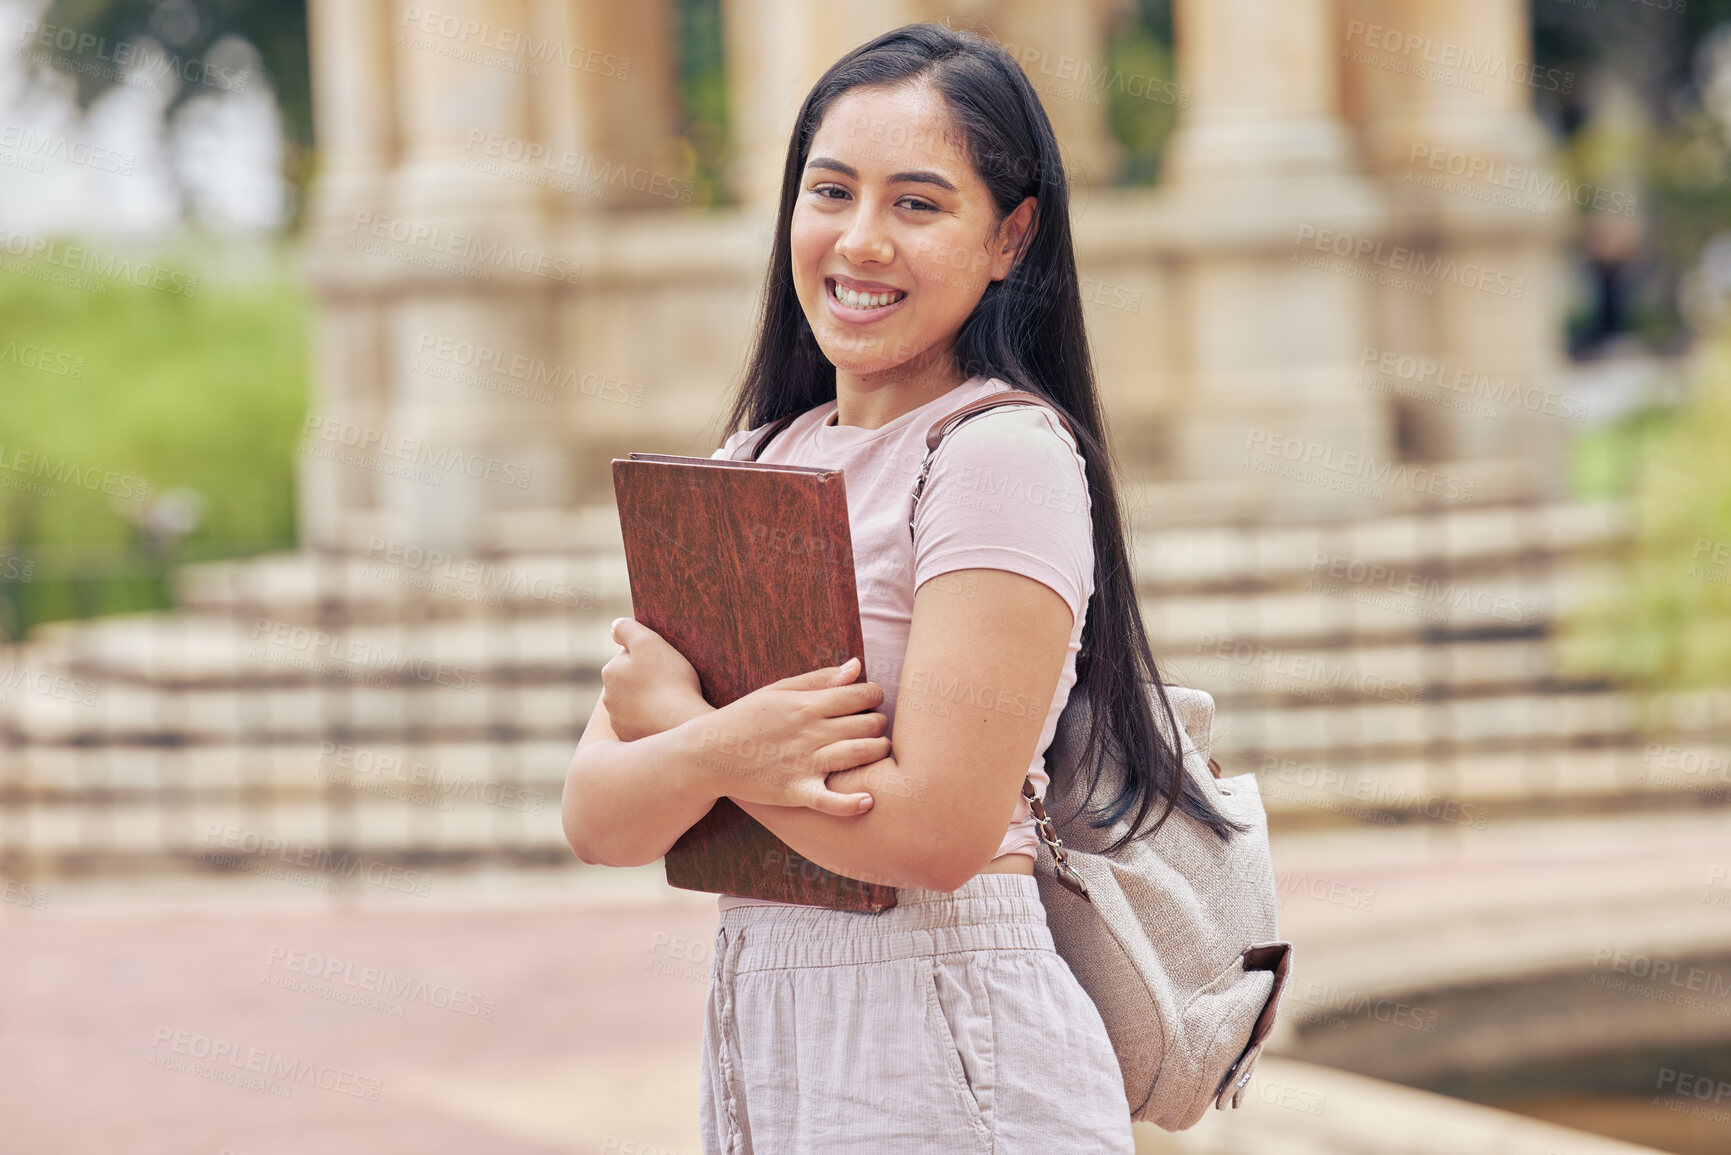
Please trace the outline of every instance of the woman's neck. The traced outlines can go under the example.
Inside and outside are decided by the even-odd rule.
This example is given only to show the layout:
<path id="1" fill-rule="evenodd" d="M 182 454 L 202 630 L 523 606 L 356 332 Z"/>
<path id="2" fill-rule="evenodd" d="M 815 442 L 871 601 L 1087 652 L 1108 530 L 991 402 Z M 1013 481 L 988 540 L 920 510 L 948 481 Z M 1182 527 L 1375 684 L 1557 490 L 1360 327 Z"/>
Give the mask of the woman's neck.
<path id="1" fill-rule="evenodd" d="M 969 380 L 956 368 L 953 356 L 947 356 L 922 368 L 908 362 L 875 374 L 859 375 L 838 368 L 836 374 L 837 407 L 834 424 L 875 430 L 953 389 Z"/>

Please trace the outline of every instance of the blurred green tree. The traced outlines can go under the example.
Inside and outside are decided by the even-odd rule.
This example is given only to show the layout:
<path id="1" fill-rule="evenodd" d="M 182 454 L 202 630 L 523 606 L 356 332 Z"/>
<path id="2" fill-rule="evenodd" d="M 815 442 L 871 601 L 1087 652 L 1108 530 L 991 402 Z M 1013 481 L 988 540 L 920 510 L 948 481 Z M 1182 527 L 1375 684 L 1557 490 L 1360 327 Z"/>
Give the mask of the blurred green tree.
<path id="1" fill-rule="evenodd" d="M 152 70 L 155 78 L 172 82 L 172 92 L 162 108 L 165 133 L 190 102 L 204 94 L 216 94 L 234 85 L 217 82 L 234 64 L 236 48 L 248 45 L 279 108 L 284 138 L 282 172 L 296 190 L 292 211 L 297 221 L 311 175 L 313 135 L 305 0 L 53 0 L 39 19 L 35 37 L 29 46 L 46 55 L 46 65 L 32 52 L 26 58 L 73 80 L 78 107 L 86 109 L 110 89 L 127 83 L 126 61 L 163 56 L 171 67 Z M 248 87 L 255 78 L 248 76 L 241 82 Z"/>

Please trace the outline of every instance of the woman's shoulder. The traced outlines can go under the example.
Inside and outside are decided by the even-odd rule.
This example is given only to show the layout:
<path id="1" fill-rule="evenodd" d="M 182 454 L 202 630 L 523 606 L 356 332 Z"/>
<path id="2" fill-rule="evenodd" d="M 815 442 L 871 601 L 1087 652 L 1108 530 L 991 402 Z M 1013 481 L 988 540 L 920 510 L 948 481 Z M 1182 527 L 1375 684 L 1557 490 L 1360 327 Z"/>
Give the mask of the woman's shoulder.
<path id="1" fill-rule="evenodd" d="M 725 459 L 733 457 L 741 447 L 759 435 L 768 427 L 776 424 L 776 419 L 750 428 L 729 434 L 722 446 L 711 454 L 712 458 Z M 836 402 L 832 400 L 822 403 L 797 415 L 791 423 L 777 435 L 776 440 L 797 432 L 803 427 L 820 420 L 835 408 Z"/>
<path id="2" fill-rule="evenodd" d="M 1086 478 L 1086 463 L 1076 439 L 1066 427 L 1065 422 L 1053 409 L 1034 403 L 1010 404 L 1006 403 L 971 416 L 949 431 L 943 440 L 969 452 L 996 457 L 1005 463 L 1031 464 L 1043 460 L 1068 467 L 1073 464 Z M 1013 387 L 995 378 L 991 380 L 995 387 L 983 395 L 988 397 Z"/>

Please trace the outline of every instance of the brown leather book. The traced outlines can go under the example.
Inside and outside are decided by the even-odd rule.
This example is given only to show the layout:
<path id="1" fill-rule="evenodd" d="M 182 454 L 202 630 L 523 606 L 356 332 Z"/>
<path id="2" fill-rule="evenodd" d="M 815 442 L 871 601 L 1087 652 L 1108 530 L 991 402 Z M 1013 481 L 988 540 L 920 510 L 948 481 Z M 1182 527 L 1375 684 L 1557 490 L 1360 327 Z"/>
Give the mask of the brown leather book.
<path id="1" fill-rule="evenodd" d="M 864 681 L 864 654 L 843 474 L 840 470 L 661 454 L 633 453 L 612 463 L 635 619 L 664 637 L 696 668 L 705 700 L 719 708 L 774 681 L 859 657 Z M 665 854 L 666 879 L 672 887 L 861 911 L 880 911 L 896 905 L 895 887 L 847 878 L 819 866 L 793 850 L 725 796 Z M 743 752 L 772 761 L 775 751 Z M 735 740 L 717 732 L 717 745 Z"/>

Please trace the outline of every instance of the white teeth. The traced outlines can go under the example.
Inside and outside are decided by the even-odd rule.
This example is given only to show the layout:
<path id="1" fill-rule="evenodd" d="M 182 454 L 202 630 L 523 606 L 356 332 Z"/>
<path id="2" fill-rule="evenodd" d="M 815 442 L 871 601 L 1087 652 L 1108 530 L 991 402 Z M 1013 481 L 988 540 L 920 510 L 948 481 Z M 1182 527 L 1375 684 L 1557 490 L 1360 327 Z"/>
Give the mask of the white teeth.
<path id="1" fill-rule="evenodd" d="M 834 291 L 838 300 L 851 308 L 870 308 L 881 307 L 900 299 L 901 294 L 894 292 L 872 293 L 856 292 L 837 284 Z"/>

